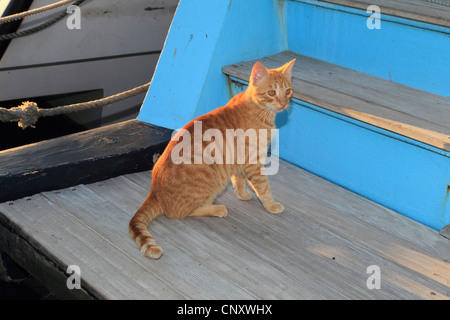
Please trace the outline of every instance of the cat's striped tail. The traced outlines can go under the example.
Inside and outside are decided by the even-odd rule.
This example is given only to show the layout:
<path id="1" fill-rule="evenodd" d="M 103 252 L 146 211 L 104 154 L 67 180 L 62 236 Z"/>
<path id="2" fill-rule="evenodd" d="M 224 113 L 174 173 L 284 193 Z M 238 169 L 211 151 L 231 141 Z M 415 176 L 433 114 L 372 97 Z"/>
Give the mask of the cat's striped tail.
<path id="1" fill-rule="evenodd" d="M 154 218 L 162 213 L 162 211 L 159 206 L 153 198 L 149 195 L 142 205 L 131 220 L 129 224 L 129 231 L 131 238 L 135 241 L 138 246 L 139 250 L 147 257 L 155 259 L 159 259 L 163 253 L 162 248 L 155 244 L 155 240 L 152 236 L 147 229 L 150 223 Z"/>

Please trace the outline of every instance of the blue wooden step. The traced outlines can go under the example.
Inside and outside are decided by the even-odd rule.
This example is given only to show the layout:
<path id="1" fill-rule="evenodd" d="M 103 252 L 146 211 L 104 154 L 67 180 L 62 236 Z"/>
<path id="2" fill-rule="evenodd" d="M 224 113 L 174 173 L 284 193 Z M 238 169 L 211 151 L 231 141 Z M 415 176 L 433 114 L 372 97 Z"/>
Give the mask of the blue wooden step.
<path id="1" fill-rule="evenodd" d="M 294 53 L 289 50 L 278 54 L 224 67 L 223 72 L 235 82 L 248 84 L 248 80 L 253 66 L 256 61 L 261 61 L 267 68 L 276 68 L 296 58 L 296 60 L 292 73 L 292 81 L 295 99 L 315 105 L 327 110 L 404 136 L 440 149 L 444 152 L 450 151 L 450 99 L 445 97 L 427 92 L 352 70 Z"/>
<path id="2" fill-rule="evenodd" d="M 426 224 L 434 225 L 437 230 L 448 224 L 447 205 L 446 200 L 449 192 L 450 144 L 450 112 L 450 99 L 385 80 L 290 52 L 286 51 L 279 54 L 257 59 L 270 69 L 296 58 L 293 73 L 294 98 L 291 102 L 291 110 L 278 115 L 277 126 L 280 130 L 280 153 L 283 158 L 345 187 L 392 208 Z M 254 60 L 223 67 L 223 71 L 230 79 L 231 90 L 234 94 L 246 88 Z"/>

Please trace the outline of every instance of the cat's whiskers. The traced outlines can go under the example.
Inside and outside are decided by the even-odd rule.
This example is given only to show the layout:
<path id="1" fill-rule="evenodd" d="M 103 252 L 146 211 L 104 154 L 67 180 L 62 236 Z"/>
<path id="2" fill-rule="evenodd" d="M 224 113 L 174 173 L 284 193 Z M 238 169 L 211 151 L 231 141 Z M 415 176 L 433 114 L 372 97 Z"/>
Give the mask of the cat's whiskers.
<path id="1" fill-rule="evenodd" d="M 266 112 L 266 108 L 260 108 L 257 113 L 256 116 L 256 117 L 258 120 L 262 120 L 264 113 Z"/>
<path id="2" fill-rule="evenodd" d="M 267 119 L 272 115 L 273 111 L 270 107 L 264 107 L 262 108 L 261 108 L 257 115 L 257 119 L 263 121 L 261 122 L 266 122 Z"/>

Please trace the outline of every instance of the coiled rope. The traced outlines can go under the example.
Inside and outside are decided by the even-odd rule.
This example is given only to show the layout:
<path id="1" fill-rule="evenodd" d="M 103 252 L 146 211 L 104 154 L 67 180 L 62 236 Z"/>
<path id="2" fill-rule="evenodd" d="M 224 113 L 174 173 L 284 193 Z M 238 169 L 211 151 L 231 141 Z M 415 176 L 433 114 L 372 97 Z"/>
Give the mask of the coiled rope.
<path id="1" fill-rule="evenodd" d="M 9 109 L 4 108 L 0 108 L 0 122 L 13 122 L 18 121 L 18 126 L 24 129 L 28 127 L 35 127 L 39 117 L 46 117 L 82 111 L 94 108 L 106 106 L 116 102 L 136 95 L 147 91 L 151 82 L 124 92 L 100 99 L 87 102 L 57 107 L 49 109 L 44 109 L 38 108 L 35 102 L 26 101 L 20 106 Z"/>

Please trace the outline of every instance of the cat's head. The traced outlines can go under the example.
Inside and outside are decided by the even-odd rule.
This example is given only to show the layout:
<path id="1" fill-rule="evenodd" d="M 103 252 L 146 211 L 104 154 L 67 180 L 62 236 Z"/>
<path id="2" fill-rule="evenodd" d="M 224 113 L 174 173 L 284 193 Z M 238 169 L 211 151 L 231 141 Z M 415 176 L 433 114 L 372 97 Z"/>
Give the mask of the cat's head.
<path id="1" fill-rule="evenodd" d="M 254 100 L 259 104 L 278 112 L 282 111 L 288 108 L 289 102 L 293 95 L 293 91 L 291 83 L 291 73 L 295 60 L 294 59 L 277 69 L 267 69 L 262 63 L 258 62 L 254 64 L 250 78 L 250 82 L 249 87 L 251 90 Z"/>

